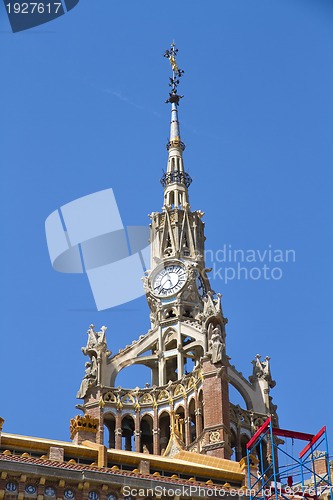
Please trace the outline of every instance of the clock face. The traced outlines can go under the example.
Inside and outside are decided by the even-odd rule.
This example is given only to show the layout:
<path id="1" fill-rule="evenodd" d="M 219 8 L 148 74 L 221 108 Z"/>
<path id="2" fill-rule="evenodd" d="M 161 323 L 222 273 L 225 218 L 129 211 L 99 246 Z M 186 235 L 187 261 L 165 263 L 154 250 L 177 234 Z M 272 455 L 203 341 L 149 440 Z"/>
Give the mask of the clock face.
<path id="1" fill-rule="evenodd" d="M 168 265 L 159 271 L 156 275 L 153 280 L 153 286 L 154 294 L 160 296 L 165 297 L 170 296 L 175 294 L 186 284 L 187 274 L 184 268 L 180 265 L 176 264 L 171 264 L 173 265 Z"/>
<path id="2" fill-rule="evenodd" d="M 198 292 L 201 298 L 205 296 L 206 294 L 206 290 L 203 279 L 202 278 L 200 274 L 198 273 L 196 277 L 196 287 L 197 285 Z"/>

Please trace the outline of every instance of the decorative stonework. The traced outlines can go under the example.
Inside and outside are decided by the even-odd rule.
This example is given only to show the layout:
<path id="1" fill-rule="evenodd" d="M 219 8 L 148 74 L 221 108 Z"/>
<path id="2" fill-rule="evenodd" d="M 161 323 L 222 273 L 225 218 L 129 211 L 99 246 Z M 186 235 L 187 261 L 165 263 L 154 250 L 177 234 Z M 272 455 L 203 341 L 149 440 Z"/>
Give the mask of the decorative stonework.
<path id="1" fill-rule="evenodd" d="M 116 396 L 111 392 L 107 392 L 104 397 L 104 402 L 116 402 L 117 400 Z"/>
<path id="2" fill-rule="evenodd" d="M 213 444 L 219 442 L 220 440 L 220 431 L 218 430 L 214 431 L 211 431 L 209 434 L 209 443 Z"/>
<path id="3" fill-rule="evenodd" d="M 73 440 L 75 436 L 79 431 L 83 431 L 96 434 L 98 430 L 99 420 L 90 416 L 89 414 L 83 415 L 85 416 L 78 415 L 74 418 L 70 420 L 70 436 Z"/>
<path id="4" fill-rule="evenodd" d="M 270 388 L 272 388 L 277 384 L 272 378 L 270 368 L 270 357 L 266 356 L 265 361 L 261 361 L 261 356 L 257 353 L 256 358 L 253 362 L 252 360 L 253 368 L 253 374 L 249 378 L 250 382 L 254 382 L 261 379 L 267 381 Z"/>

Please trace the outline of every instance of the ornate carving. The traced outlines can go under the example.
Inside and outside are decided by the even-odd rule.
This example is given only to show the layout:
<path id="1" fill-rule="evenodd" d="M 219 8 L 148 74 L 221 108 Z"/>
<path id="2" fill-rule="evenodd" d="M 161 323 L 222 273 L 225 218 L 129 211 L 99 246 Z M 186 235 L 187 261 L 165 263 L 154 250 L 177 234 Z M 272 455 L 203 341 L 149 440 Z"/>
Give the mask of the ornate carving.
<path id="1" fill-rule="evenodd" d="M 270 388 L 273 388 L 277 383 L 272 379 L 271 375 L 270 366 L 270 357 L 266 356 L 265 361 L 261 361 L 261 356 L 257 353 L 256 359 L 252 361 L 253 367 L 253 374 L 249 378 L 250 382 L 253 383 L 257 380 L 266 380 Z"/>
<path id="2" fill-rule="evenodd" d="M 139 400 L 140 403 L 143 404 L 149 404 L 153 403 L 153 398 L 150 393 L 145 393 Z"/>
<path id="3" fill-rule="evenodd" d="M 135 399 L 130 393 L 126 393 L 121 399 L 121 402 L 124 404 L 135 404 Z"/>
<path id="4" fill-rule="evenodd" d="M 214 316 L 215 316 L 216 310 L 215 311 L 215 306 L 213 298 L 213 292 L 209 291 L 208 291 L 206 296 L 203 299 L 204 304 L 204 308 L 203 313 L 205 317 Z"/>
<path id="5" fill-rule="evenodd" d="M 97 332 L 94 329 L 94 325 L 91 324 L 87 332 L 88 336 L 86 347 L 81 348 L 83 354 L 89 356 L 90 361 L 85 364 L 86 368 L 85 375 L 83 379 L 79 390 L 77 394 L 77 398 L 84 398 L 89 388 L 92 386 L 100 383 L 100 370 L 96 367 L 101 364 L 101 360 L 109 357 L 112 353 L 107 350 L 106 337 L 105 333 L 108 327 L 102 326 L 101 331 Z"/>
<path id="6" fill-rule="evenodd" d="M 210 444 L 214 444 L 220 441 L 220 431 L 218 430 L 214 430 L 209 433 L 209 442 Z"/>
<path id="7" fill-rule="evenodd" d="M 106 326 L 102 326 L 100 332 L 95 332 L 93 323 L 91 324 L 87 332 L 88 336 L 87 344 L 85 348 L 82 348 L 82 352 L 86 355 L 91 355 L 91 351 L 97 351 L 95 352 L 104 351 L 104 352 L 107 350 L 106 337 L 105 333 L 108 328 Z"/>
<path id="8" fill-rule="evenodd" d="M 85 375 L 81 383 L 80 389 L 77 393 L 76 397 L 80 399 L 84 398 L 89 388 L 90 388 L 96 384 L 97 378 L 97 365 L 96 358 L 92 356 L 91 362 L 86 362 L 85 365 L 86 369 L 85 371 Z"/>
<path id="9" fill-rule="evenodd" d="M 116 402 L 117 400 L 116 396 L 111 392 L 109 392 L 105 394 L 104 398 L 104 402 Z"/>
<path id="10" fill-rule="evenodd" d="M 222 337 L 220 324 L 215 327 L 214 328 L 211 322 L 208 327 L 208 334 L 210 339 L 209 342 L 209 350 L 208 352 L 211 356 L 211 360 L 213 364 L 220 362 L 222 359 L 223 353 L 225 348 L 225 344 Z"/>
<path id="11" fill-rule="evenodd" d="M 160 181 L 163 187 L 165 187 L 171 183 L 178 182 L 186 185 L 187 188 L 191 184 L 192 180 L 190 176 L 187 172 L 182 172 L 178 170 L 174 170 L 176 171 L 164 173 Z M 183 143 L 178 143 L 181 144 L 183 147 Z M 175 141 L 173 141 L 174 145 Z"/>
<path id="12" fill-rule="evenodd" d="M 197 385 L 197 380 L 193 377 L 195 376 L 191 376 L 188 383 L 188 389 L 192 388 L 196 389 Z"/>
<path id="13" fill-rule="evenodd" d="M 148 273 L 146 272 L 147 274 L 146 274 L 141 278 L 143 282 L 143 284 L 144 290 L 146 294 L 149 292 L 150 292 L 149 280 Z M 149 301 L 148 302 L 149 304 Z"/>
<path id="14" fill-rule="evenodd" d="M 71 439 L 73 439 L 78 431 L 85 431 L 90 432 L 97 433 L 98 430 L 99 420 L 96 418 L 91 417 L 89 414 L 87 414 L 83 416 L 78 415 L 72 419 L 70 421 L 70 435 Z"/>
<path id="15" fill-rule="evenodd" d="M 186 391 L 183 385 L 182 384 L 178 384 L 175 389 L 174 394 L 174 396 L 183 395 L 187 394 L 186 393 Z"/>
<path id="16" fill-rule="evenodd" d="M 117 401 L 116 408 L 121 410 L 123 407 L 122 401 L 121 400 L 119 392 L 117 395 Z"/>
<path id="17" fill-rule="evenodd" d="M 159 394 L 157 400 L 158 402 L 166 400 L 168 400 L 170 396 L 169 392 L 166 390 L 162 390 Z"/>

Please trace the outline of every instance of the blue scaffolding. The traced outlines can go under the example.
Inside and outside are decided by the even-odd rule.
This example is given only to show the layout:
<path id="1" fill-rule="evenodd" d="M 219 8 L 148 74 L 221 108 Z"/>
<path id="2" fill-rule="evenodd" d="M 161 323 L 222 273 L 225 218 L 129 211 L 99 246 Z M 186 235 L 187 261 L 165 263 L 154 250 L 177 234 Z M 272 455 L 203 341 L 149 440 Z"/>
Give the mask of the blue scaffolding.
<path id="1" fill-rule="evenodd" d="M 322 494 L 329 495 L 332 500 L 332 483 L 330 471 L 328 444 L 326 427 L 322 428 L 316 435 L 286 430 L 274 427 L 270 417 L 265 422 L 257 431 L 247 444 L 248 486 L 250 493 L 250 500 L 267 500 L 275 497 L 275 500 L 289 500 L 294 497 L 317 500 Z M 282 447 L 283 442 L 279 437 L 295 440 L 307 441 L 306 445 L 295 458 Z M 279 463 L 283 455 L 287 457 L 289 464 L 279 467 Z M 318 471 L 319 459 L 324 466 L 322 470 Z M 271 460 L 267 460 L 266 453 L 268 447 Z M 301 478 L 296 484 L 292 479 L 296 477 Z"/>

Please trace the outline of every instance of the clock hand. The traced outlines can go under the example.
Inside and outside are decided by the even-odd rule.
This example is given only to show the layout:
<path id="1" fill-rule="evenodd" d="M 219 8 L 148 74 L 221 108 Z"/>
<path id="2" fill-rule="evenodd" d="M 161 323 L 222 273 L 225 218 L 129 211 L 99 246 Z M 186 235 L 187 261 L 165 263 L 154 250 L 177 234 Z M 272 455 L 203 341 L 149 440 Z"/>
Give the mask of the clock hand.
<path id="1" fill-rule="evenodd" d="M 169 282 L 172 286 L 172 282 L 170 278 L 169 274 L 167 274 L 163 277 L 165 278 L 169 278 L 165 280 L 164 279 L 162 280 L 161 285 L 164 287 L 166 283 L 168 283 Z"/>

